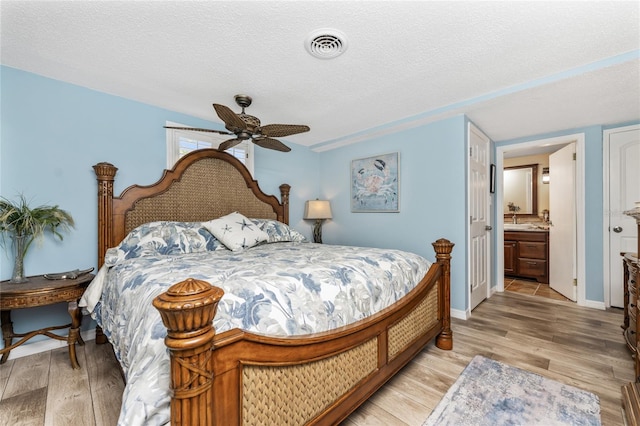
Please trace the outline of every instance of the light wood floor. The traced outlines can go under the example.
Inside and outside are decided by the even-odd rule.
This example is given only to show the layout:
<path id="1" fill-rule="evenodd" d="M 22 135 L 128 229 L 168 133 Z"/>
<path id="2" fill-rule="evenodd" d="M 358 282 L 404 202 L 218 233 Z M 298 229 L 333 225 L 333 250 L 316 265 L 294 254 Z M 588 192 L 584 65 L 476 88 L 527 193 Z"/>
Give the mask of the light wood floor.
<path id="1" fill-rule="evenodd" d="M 600 396 L 603 425 L 623 425 L 620 387 L 633 379 L 633 363 L 621 335 L 622 311 L 618 309 L 602 311 L 579 307 L 574 303 L 506 292 L 495 295 L 477 307 L 468 321 L 453 319 L 454 347 L 453 351 L 442 351 L 431 344 L 397 375 L 345 421 L 343 426 L 406 425 L 421 425 L 473 356 L 480 354 L 595 393 Z M 82 369 L 73 371 L 70 367 L 66 348 L 9 361 L 0 367 L 0 425 L 114 425 L 117 419 L 123 386 L 117 365 L 108 345 L 97 346 L 91 340 L 83 347 L 78 347 L 78 356 Z"/>

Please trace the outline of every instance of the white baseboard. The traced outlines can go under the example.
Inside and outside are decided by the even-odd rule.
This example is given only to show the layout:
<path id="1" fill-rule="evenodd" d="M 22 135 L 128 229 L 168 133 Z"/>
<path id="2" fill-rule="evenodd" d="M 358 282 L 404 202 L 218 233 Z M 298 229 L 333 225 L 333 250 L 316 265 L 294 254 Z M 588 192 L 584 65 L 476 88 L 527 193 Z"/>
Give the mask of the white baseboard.
<path id="1" fill-rule="evenodd" d="M 39 353 L 44 352 L 63 347 L 67 347 L 67 343 L 66 341 L 51 339 L 46 339 L 31 343 L 22 345 L 10 351 L 8 359 L 10 360 L 32 355 Z M 95 327 L 81 332 L 82 339 L 86 342 L 95 339 Z"/>
<path id="2" fill-rule="evenodd" d="M 465 320 L 469 319 L 470 313 L 464 310 L 450 309 L 450 316 L 454 318 Z"/>
<path id="3" fill-rule="evenodd" d="M 589 300 L 585 300 L 585 302 L 583 306 L 587 307 L 601 310 L 605 310 L 606 308 L 604 302 L 598 301 Z"/>

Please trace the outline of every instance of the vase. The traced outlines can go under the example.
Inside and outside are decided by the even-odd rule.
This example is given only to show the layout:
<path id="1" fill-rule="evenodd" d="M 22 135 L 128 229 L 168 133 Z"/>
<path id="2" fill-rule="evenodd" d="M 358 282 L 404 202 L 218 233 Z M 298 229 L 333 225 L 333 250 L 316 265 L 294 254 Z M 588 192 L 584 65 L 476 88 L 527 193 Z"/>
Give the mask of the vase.
<path id="1" fill-rule="evenodd" d="M 24 270 L 24 258 L 26 254 L 27 243 L 28 241 L 27 236 L 22 235 L 18 236 L 12 236 L 12 244 L 14 252 L 14 265 L 12 277 L 10 281 L 12 283 L 23 283 L 28 281 L 25 275 Z"/>

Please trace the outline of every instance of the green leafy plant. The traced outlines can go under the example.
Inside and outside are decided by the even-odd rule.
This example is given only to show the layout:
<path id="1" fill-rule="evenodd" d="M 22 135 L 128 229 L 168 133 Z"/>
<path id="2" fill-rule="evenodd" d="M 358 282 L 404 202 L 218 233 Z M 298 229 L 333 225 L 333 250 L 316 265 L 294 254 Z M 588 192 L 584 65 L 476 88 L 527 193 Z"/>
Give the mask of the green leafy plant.
<path id="1" fill-rule="evenodd" d="M 20 195 L 17 201 L 13 202 L 4 197 L 0 197 L 0 231 L 2 235 L 0 245 L 6 246 L 6 235 L 10 236 L 16 247 L 16 267 L 19 260 L 22 269 L 22 261 L 30 246 L 34 241 L 42 239 L 46 232 L 51 232 L 62 241 L 63 237 L 61 231 L 66 231 L 75 226 L 72 216 L 66 211 L 55 205 L 51 206 L 45 205 L 31 208 L 24 195 Z M 14 267 L 14 275 L 11 281 L 24 280 L 23 271 L 17 271 Z M 18 274 L 23 276 L 17 278 Z M 15 243 L 20 240 L 19 244 Z"/>

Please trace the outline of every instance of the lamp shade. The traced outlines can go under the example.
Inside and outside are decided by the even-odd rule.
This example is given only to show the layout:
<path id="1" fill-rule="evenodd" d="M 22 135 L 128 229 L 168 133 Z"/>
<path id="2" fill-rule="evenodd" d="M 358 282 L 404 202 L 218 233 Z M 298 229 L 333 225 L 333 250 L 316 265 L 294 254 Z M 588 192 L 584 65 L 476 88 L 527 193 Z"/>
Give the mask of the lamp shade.
<path id="1" fill-rule="evenodd" d="M 548 167 L 544 167 L 542 173 L 542 182 L 543 184 L 547 184 L 550 182 L 550 178 L 549 169 Z"/>
<path id="2" fill-rule="evenodd" d="M 327 200 L 308 200 L 305 205 L 304 219 L 331 219 L 332 217 L 330 202 Z"/>

